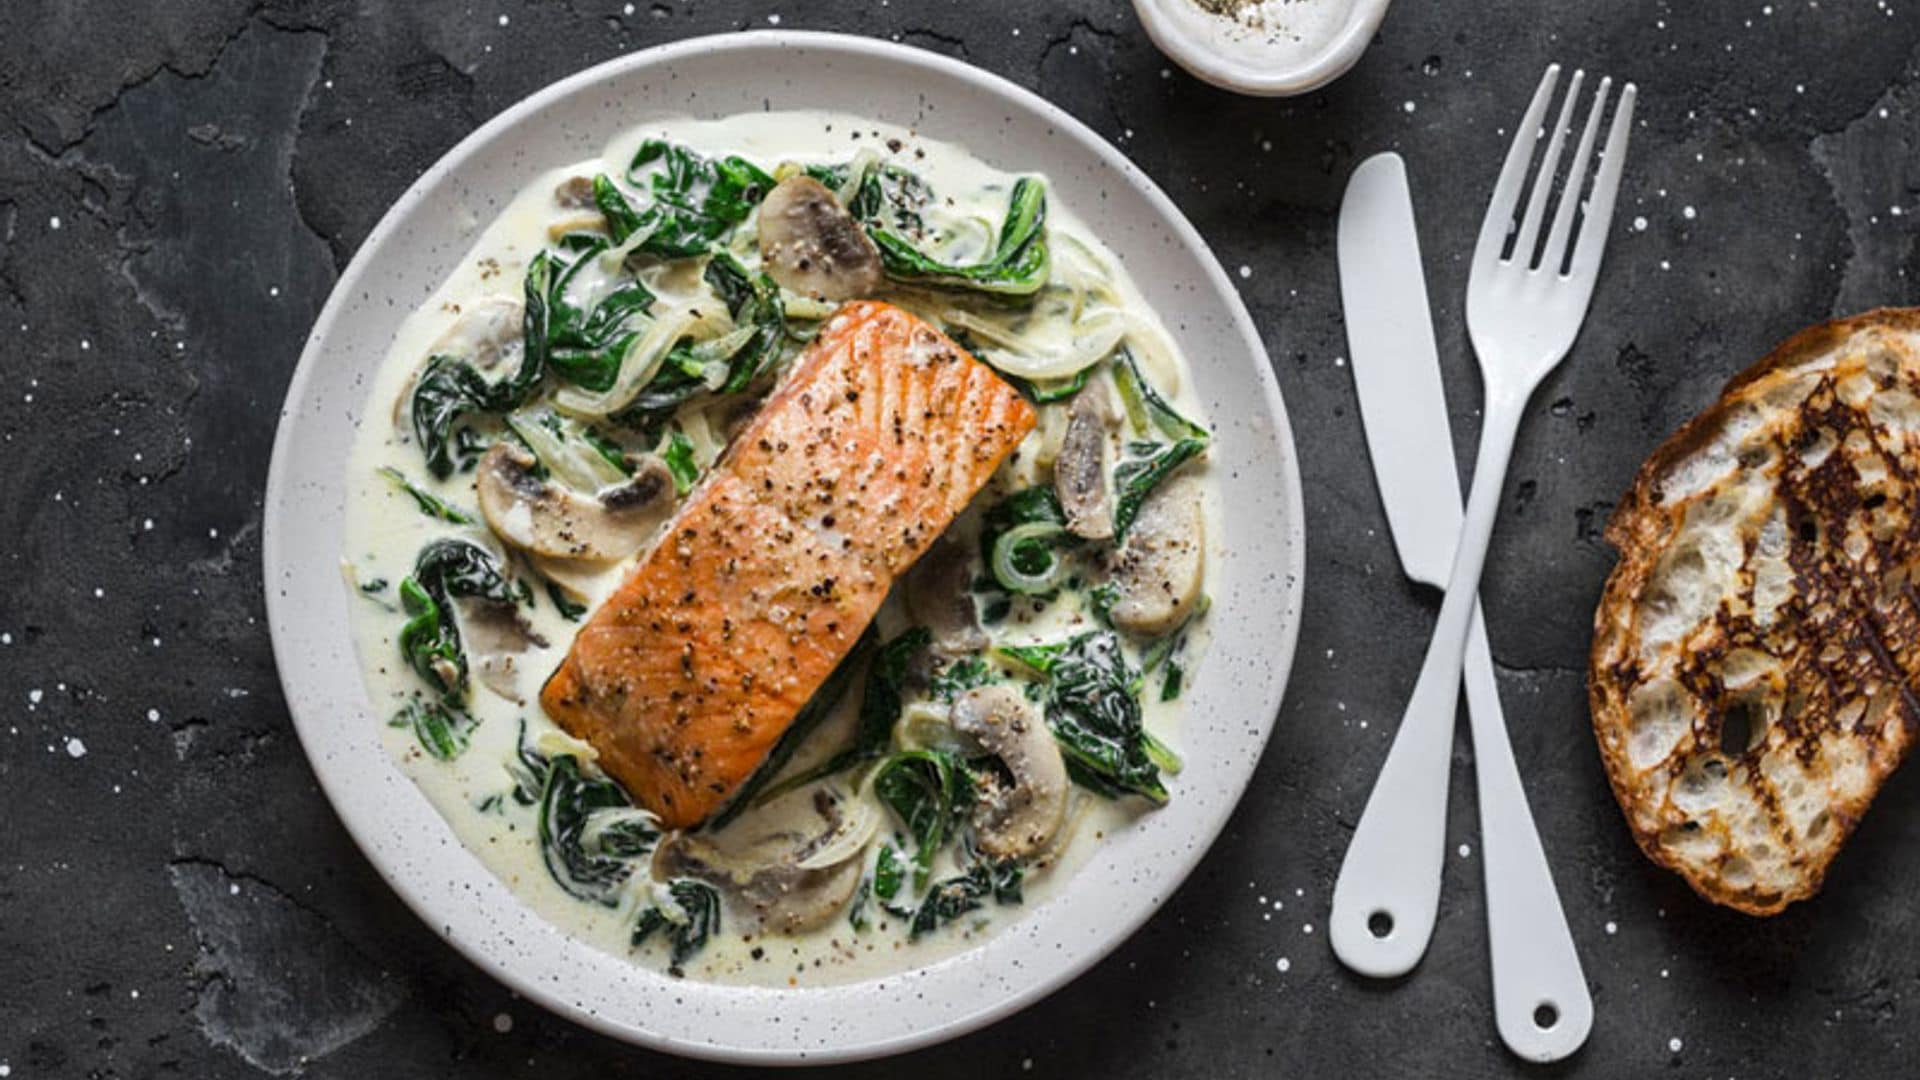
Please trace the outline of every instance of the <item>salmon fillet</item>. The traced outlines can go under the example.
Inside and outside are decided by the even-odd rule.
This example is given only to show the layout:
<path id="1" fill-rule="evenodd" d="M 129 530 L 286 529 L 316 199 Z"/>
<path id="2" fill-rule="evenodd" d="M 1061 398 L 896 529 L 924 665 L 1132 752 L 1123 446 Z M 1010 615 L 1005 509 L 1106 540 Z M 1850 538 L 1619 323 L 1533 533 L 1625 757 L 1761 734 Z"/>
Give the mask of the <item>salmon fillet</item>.
<path id="1" fill-rule="evenodd" d="M 1037 421 L 1032 407 L 993 371 L 922 320 L 890 304 L 859 301 L 838 311 L 617 592 L 591 616 L 541 693 L 542 707 L 562 728 L 596 748 L 600 766 L 669 828 L 690 828 L 721 807 L 753 772 L 871 621 L 895 581 L 930 547 Z"/>

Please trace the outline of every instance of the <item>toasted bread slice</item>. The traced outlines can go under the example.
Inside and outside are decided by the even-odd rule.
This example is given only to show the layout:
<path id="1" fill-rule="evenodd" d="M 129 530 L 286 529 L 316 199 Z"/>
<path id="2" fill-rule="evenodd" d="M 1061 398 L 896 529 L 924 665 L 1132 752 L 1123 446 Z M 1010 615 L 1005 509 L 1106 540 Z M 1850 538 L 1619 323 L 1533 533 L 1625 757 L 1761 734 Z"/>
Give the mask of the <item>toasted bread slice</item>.
<path id="1" fill-rule="evenodd" d="M 1829 866 L 1883 783 L 1902 761 L 1920 726 L 1920 589 L 1920 309 L 1884 309 L 1802 331 L 1731 382 L 1717 401 L 1653 452 L 1609 522 L 1606 537 L 1621 553 L 1596 612 L 1588 686 L 1595 732 L 1616 796 L 1642 849 L 1708 899 L 1754 915 L 1771 915 L 1818 890 Z"/>

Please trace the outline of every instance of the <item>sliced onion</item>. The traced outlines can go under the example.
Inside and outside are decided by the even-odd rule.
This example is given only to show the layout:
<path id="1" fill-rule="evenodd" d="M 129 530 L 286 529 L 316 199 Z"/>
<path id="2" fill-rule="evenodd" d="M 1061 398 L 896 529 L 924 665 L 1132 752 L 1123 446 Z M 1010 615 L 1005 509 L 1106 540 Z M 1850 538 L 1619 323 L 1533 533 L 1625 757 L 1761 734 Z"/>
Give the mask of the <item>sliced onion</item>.
<path id="1" fill-rule="evenodd" d="M 954 729 L 950 723 L 951 706 L 931 701 L 920 701 L 908 704 L 903 711 L 896 736 L 903 750 L 928 749 L 961 754 L 965 756 L 977 756 L 981 749 L 974 740 Z"/>
<path id="2" fill-rule="evenodd" d="M 617 412 L 632 402 L 657 373 L 673 346 L 702 324 L 700 307 L 685 305 L 664 312 L 652 322 L 648 329 L 631 343 L 623 356 L 620 370 L 613 384 L 606 392 L 595 393 L 573 386 L 562 387 L 553 397 L 554 406 L 569 414 L 598 418 Z M 716 300 L 699 306 L 706 308 L 723 307 Z"/>
<path id="3" fill-rule="evenodd" d="M 1056 588 L 1065 571 L 1064 562 L 1050 542 L 1068 534 L 1061 526 L 1048 522 L 1030 522 L 1010 528 L 995 539 L 991 554 L 990 567 L 992 574 L 1001 586 L 1013 592 L 1025 594 L 1046 593 Z M 1021 571 L 1014 558 L 1023 544 L 1039 543 L 1048 554 L 1048 566 L 1037 574 Z"/>
<path id="4" fill-rule="evenodd" d="M 800 870 L 814 870 L 831 868 L 858 856 L 863 852 L 878 830 L 880 823 L 880 815 L 874 806 L 866 799 L 846 799 L 839 804 L 842 815 L 829 834 L 818 842 L 818 846 L 795 864 Z"/>
<path id="5" fill-rule="evenodd" d="M 819 300 L 782 289 L 780 296 L 786 318 L 813 321 L 824 320 L 833 314 L 839 305 L 834 302 Z"/>
<path id="6" fill-rule="evenodd" d="M 605 487 L 625 482 L 627 475 L 582 438 L 570 438 L 555 432 L 537 415 L 520 414 L 507 418 L 507 425 L 554 477 L 571 489 L 593 494 Z"/>
<path id="7" fill-rule="evenodd" d="M 1064 441 L 1069 419 L 1067 408 L 1049 405 L 1038 408 L 1038 424 L 1030 436 L 1030 452 L 1025 456 L 1040 466 L 1051 466 L 1057 458 Z"/>
<path id="8" fill-rule="evenodd" d="M 863 147 L 856 155 L 849 167 L 847 178 L 834 194 L 842 207 L 849 206 L 867 175 L 878 162 L 878 153 L 870 148 Z"/>
<path id="9" fill-rule="evenodd" d="M 1112 309 L 1105 310 L 1075 324 L 1073 342 L 1065 348 L 1042 348 L 1022 338 L 1017 334 L 962 309 L 954 308 L 942 313 L 945 321 L 961 327 L 995 347 L 980 350 L 982 358 L 998 370 L 1030 381 L 1043 382 L 1068 379 L 1105 358 L 1128 334 L 1130 321 L 1124 312 Z"/>
<path id="10" fill-rule="evenodd" d="M 695 348 L 694 353 L 703 362 L 704 376 L 708 391 L 718 390 L 725 383 L 729 373 L 728 360 L 749 342 L 759 328 L 750 324 L 737 327 L 731 331 L 701 344 Z"/>
<path id="11" fill-rule="evenodd" d="M 726 440 L 716 433 L 710 407 L 685 410 L 676 417 L 679 427 L 694 448 L 694 459 L 704 472 L 719 456 L 726 446 Z M 733 408 L 734 403 L 716 403 L 714 407 Z"/>
<path id="12" fill-rule="evenodd" d="M 564 754 L 573 756 L 581 763 L 598 763 L 598 751 L 592 745 L 557 728 L 550 728 L 537 734 L 532 741 L 533 749 L 543 757 L 550 758 Z"/>

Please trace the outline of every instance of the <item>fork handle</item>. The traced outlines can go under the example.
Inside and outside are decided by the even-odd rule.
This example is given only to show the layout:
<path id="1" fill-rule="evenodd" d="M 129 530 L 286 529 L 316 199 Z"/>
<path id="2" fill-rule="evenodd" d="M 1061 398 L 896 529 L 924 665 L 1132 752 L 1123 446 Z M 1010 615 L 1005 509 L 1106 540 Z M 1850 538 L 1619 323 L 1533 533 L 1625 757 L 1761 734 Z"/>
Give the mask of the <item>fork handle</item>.
<path id="1" fill-rule="evenodd" d="M 1475 610 L 1466 646 L 1464 676 L 1474 749 L 1491 968 L 1496 1026 L 1508 1048 L 1523 1059 L 1538 1062 L 1560 1061 L 1581 1047 L 1591 1030 L 1594 1007 L 1519 775 L 1509 740 L 1481 612 Z"/>
<path id="2" fill-rule="evenodd" d="M 1445 849 L 1445 827 L 1452 733 L 1460 689 L 1466 636 L 1477 601 L 1477 588 L 1525 398 L 1489 385 L 1485 418 L 1469 496 L 1444 599 L 1423 664 L 1394 741 L 1357 826 L 1334 889 L 1328 936 L 1336 955 L 1348 968 L 1372 977 L 1395 977 L 1410 971 L 1425 953 L 1436 919 Z"/>

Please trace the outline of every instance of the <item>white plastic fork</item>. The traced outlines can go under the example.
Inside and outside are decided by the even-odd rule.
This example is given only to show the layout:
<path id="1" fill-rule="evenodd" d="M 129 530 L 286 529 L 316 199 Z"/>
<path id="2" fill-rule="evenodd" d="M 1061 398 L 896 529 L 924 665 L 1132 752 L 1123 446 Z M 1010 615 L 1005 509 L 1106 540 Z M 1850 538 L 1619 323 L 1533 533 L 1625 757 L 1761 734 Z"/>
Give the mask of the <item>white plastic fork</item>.
<path id="1" fill-rule="evenodd" d="M 1591 301 L 1625 159 L 1636 91 L 1630 83 L 1620 93 L 1596 169 L 1592 159 L 1613 82 L 1601 79 L 1543 245 L 1540 236 L 1585 73 L 1575 73 L 1537 170 L 1530 168 L 1561 70 L 1548 68 L 1509 149 L 1477 241 L 1468 287 L 1468 327 L 1485 383 L 1484 421 L 1472 484 L 1441 610 L 1420 673 L 1387 759 L 1352 839 L 1333 898 L 1329 937 L 1343 962 L 1366 975 L 1401 976 L 1416 965 L 1430 941 L 1440 889 L 1438 861 L 1403 858 L 1405 837 L 1430 833 L 1434 813 L 1444 814 L 1452 728 L 1469 626 L 1514 439 L 1531 393 L 1570 350 Z M 1529 813 L 1517 773 L 1508 766 L 1480 778 L 1480 812 L 1488 885 L 1489 936 L 1498 1026 L 1510 1045 L 1531 1040 L 1542 1060 L 1565 1056 L 1583 1041 L 1591 1021 L 1591 1002 L 1549 878 L 1519 870 L 1545 861 L 1532 829 L 1510 827 L 1511 815 Z M 1422 754 L 1397 752 L 1402 744 L 1427 748 Z M 1530 1026 L 1531 1039 L 1514 1039 Z"/>

